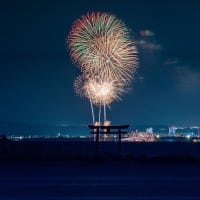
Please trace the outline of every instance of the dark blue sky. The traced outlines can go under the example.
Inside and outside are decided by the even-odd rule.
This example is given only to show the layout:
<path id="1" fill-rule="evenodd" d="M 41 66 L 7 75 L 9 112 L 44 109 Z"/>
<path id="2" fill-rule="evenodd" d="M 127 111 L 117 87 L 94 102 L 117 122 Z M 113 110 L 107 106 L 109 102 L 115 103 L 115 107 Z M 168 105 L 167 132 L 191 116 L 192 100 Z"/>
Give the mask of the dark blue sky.
<path id="1" fill-rule="evenodd" d="M 200 3 L 196 1 L 180 1 L 176 0 L 170 1 L 139 1 L 129 0 L 118 1 L 114 0 L 104 1 L 86 1 L 82 0 L 66 1 L 56 1 L 38 0 L 20 1 L 9 0 L 0 3 L 0 19 L 1 23 L 0 40 L 0 121 L 12 121 L 33 124 L 50 124 L 54 125 L 67 124 L 87 124 L 91 122 L 91 114 L 88 100 L 76 96 L 73 89 L 73 81 L 80 74 L 80 70 L 72 64 L 66 47 L 65 40 L 71 28 L 72 23 L 83 14 L 89 11 L 103 11 L 111 13 L 122 19 L 132 31 L 137 43 L 139 54 L 139 67 L 135 79 L 132 84 L 132 90 L 123 97 L 123 101 L 113 103 L 108 113 L 108 117 L 113 123 L 142 124 L 195 125 L 200 124 L 200 38 L 200 28 L 199 24 L 200 18 Z"/>

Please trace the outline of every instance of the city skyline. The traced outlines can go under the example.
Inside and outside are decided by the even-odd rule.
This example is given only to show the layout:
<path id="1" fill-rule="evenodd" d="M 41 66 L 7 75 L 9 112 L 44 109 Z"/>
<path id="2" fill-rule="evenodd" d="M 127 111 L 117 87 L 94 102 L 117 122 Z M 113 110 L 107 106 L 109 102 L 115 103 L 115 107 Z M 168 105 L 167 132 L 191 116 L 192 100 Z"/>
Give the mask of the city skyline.
<path id="1" fill-rule="evenodd" d="M 193 1 L 182 2 L 181 4 L 177 1 L 160 2 L 154 1 L 130 1 L 116 2 L 112 0 L 108 2 L 104 1 L 83 1 L 67 2 L 63 1 L 51 2 L 45 0 L 41 2 L 37 1 L 4 2 L 1 8 L 0 16 L 3 21 L 0 36 L 1 43 L 0 78 L 1 83 L 0 114 L 0 121 L 7 121 L 31 124 L 53 125 L 70 124 L 87 124 L 92 122 L 89 103 L 86 99 L 82 99 L 75 94 L 73 87 L 73 81 L 80 73 L 78 68 L 70 60 L 69 51 L 66 47 L 66 38 L 75 20 L 89 11 L 99 11 L 111 13 L 122 19 L 131 32 L 138 48 L 139 64 L 138 71 L 128 93 L 124 95 L 123 101 L 111 103 L 111 110 L 107 110 L 108 120 L 115 124 L 156 124 L 179 125 L 200 125 L 200 107 L 198 103 L 200 99 L 200 55 L 199 22 L 200 18 L 199 5 Z"/>

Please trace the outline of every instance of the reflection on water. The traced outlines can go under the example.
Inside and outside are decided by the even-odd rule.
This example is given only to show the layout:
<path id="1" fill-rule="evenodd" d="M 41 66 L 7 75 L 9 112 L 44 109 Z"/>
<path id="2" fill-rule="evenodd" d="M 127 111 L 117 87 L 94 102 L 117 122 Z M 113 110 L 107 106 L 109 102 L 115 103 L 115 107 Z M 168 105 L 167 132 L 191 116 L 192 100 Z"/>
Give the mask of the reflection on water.
<path id="1" fill-rule="evenodd" d="M 14 163 L 0 164 L 0 199 L 12 200 L 16 199 L 25 200 L 30 200 L 35 199 L 40 200 L 79 200 L 88 200 L 92 199 L 97 200 L 110 200 L 114 199 L 133 200 L 139 200 L 143 199 L 148 200 L 155 200 L 159 199 L 163 200 L 174 199 L 200 199 L 200 193 L 199 189 L 200 181 L 200 173 L 198 165 L 146 165 L 137 165 L 133 163 L 123 161 L 115 162 L 101 162 L 69 162 L 61 163 L 57 162 L 53 163 Z"/>
<path id="2" fill-rule="evenodd" d="M 133 177 L 114 176 L 110 177 L 106 176 L 97 176 L 93 177 L 89 176 L 73 177 L 60 177 L 56 176 L 50 177 L 18 176 L 14 177 L 5 177 L 0 180 L 0 193 L 1 199 L 16 199 L 17 196 L 20 199 L 41 199 L 45 200 L 50 199 L 83 199 L 97 199 L 101 200 L 108 199 L 132 199 L 134 196 L 134 199 L 182 199 L 199 199 L 200 193 L 197 187 L 200 183 L 199 177 L 171 177 L 167 176 L 157 177 L 147 177 L 143 176 Z M 187 187 L 192 185 L 194 187 Z"/>

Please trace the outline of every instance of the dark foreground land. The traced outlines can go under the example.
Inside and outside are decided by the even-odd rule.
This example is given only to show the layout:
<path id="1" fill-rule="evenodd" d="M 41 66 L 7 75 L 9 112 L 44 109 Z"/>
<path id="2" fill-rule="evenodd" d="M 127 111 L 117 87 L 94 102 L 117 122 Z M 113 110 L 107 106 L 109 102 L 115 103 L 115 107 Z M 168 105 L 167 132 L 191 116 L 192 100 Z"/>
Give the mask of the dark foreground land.
<path id="1" fill-rule="evenodd" d="M 76 141 L 54 140 L 41 140 L 13 141 L 5 139 L 6 140 L 0 140 L 0 160 L 22 160 L 30 161 L 34 160 L 51 161 L 86 160 L 95 158 L 97 155 L 96 149 L 95 142 L 91 141 Z M 200 142 L 148 142 L 122 142 L 121 147 L 121 151 L 119 155 L 118 142 L 100 142 L 98 150 L 98 157 L 101 157 L 103 159 L 112 159 L 120 156 L 121 157 L 134 159 L 143 158 L 160 158 L 178 160 L 200 160 Z"/>
<path id="2" fill-rule="evenodd" d="M 0 199 L 12 200 L 16 199 L 59 200 L 77 199 L 84 200 L 97 199 L 95 200 L 130 199 L 162 200 L 171 199 L 200 199 L 200 147 L 199 143 L 122 143 L 122 151 L 119 156 L 117 143 L 101 143 L 98 156 L 95 153 L 95 144 L 92 142 L 73 142 L 53 141 L 49 142 L 41 141 L 23 141 L 19 142 L 7 141 L 1 141 L 0 146 Z"/>

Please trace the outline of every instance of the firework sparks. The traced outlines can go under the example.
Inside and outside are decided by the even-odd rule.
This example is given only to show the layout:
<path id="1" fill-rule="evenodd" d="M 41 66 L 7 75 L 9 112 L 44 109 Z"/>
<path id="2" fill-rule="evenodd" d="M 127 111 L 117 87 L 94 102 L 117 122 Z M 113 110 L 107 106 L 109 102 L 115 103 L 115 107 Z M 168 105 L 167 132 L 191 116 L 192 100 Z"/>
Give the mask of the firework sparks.
<path id="1" fill-rule="evenodd" d="M 81 75 L 77 77 L 74 81 L 74 88 L 76 95 L 83 97 L 84 95 L 83 87 L 84 83 L 84 77 Z"/>
<path id="2" fill-rule="evenodd" d="M 124 92 L 123 85 L 119 85 L 118 82 L 111 80 L 107 81 L 103 80 L 96 81 L 98 80 L 89 79 L 89 80 L 85 82 L 84 87 L 85 95 L 90 97 L 93 103 L 97 105 L 107 105 L 111 104 L 114 100 L 121 100 L 120 95 Z"/>
<path id="3" fill-rule="evenodd" d="M 68 43 L 73 61 L 81 66 L 81 68 L 85 75 L 92 79 L 95 76 L 101 76 L 101 79 L 105 79 L 107 80 L 111 79 L 120 80 L 120 82 L 129 82 L 132 78 L 134 73 L 137 66 L 137 51 L 135 46 L 130 37 L 129 32 L 123 22 L 118 19 L 114 16 L 106 13 L 101 13 L 89 13 L 76 21 L 73 26 L 68 38 Z"/>
<path id="4" fill-rule="evenodd" d="M 77 95 L 82 96 L 80 97 L 85 97 L 91 100 L 93 104 L 100 105 L 107 105 L 111 104 L 114 100 L 121 100 L 121 95 L 125 92 L 123 84 L 119 84 L 118 81 L 110 80 L 104 81 L 106 80 L 88 79 L 82 75 L 81 75 L 77 77 L 74 82 L 74 89 Z"/>
<path id="5" fill-rule="evenodd" d="M 86 80 L 84 76 L 82 75 L 79 76 L 74 80 L 74 87 L 75 93 L 79 96 L 88 98 L 90 102 L 92 117 L 93 121 L 93 125 L 95 122 L 95 118 L 93 104 L 91 99 L 90 94 L 83 90 L 87 88 L 85 87 L 84 86 L 86 82 Z"/>
<path id="6" fill-rule="evenodd" d="M 94 124 L 94 115 L 93 104 L 98 105 L 99 107 L 99 122 L 100 124 L 101 106 L 104 106 L 104 122 L 106 119 L 106 106 L 108 106 L 115 100 L 121 100 L 121 95 L 126 91 L 125 89 L 132 79 L 137 67 L 137 51 L 135 45 L 132 41 L 129 32 L 124 23 L 113 15 L 106 13 L 95 12 L 82 16 L 80 19 L 76 20 L 68 37 L 68 46 L 70 49 L 71 57 L 74 63 L 78 64 L 84 74 L 78 77 L 74 82 L 74 88 L 77 95 L 87 97 L 90 101 Z"/>

